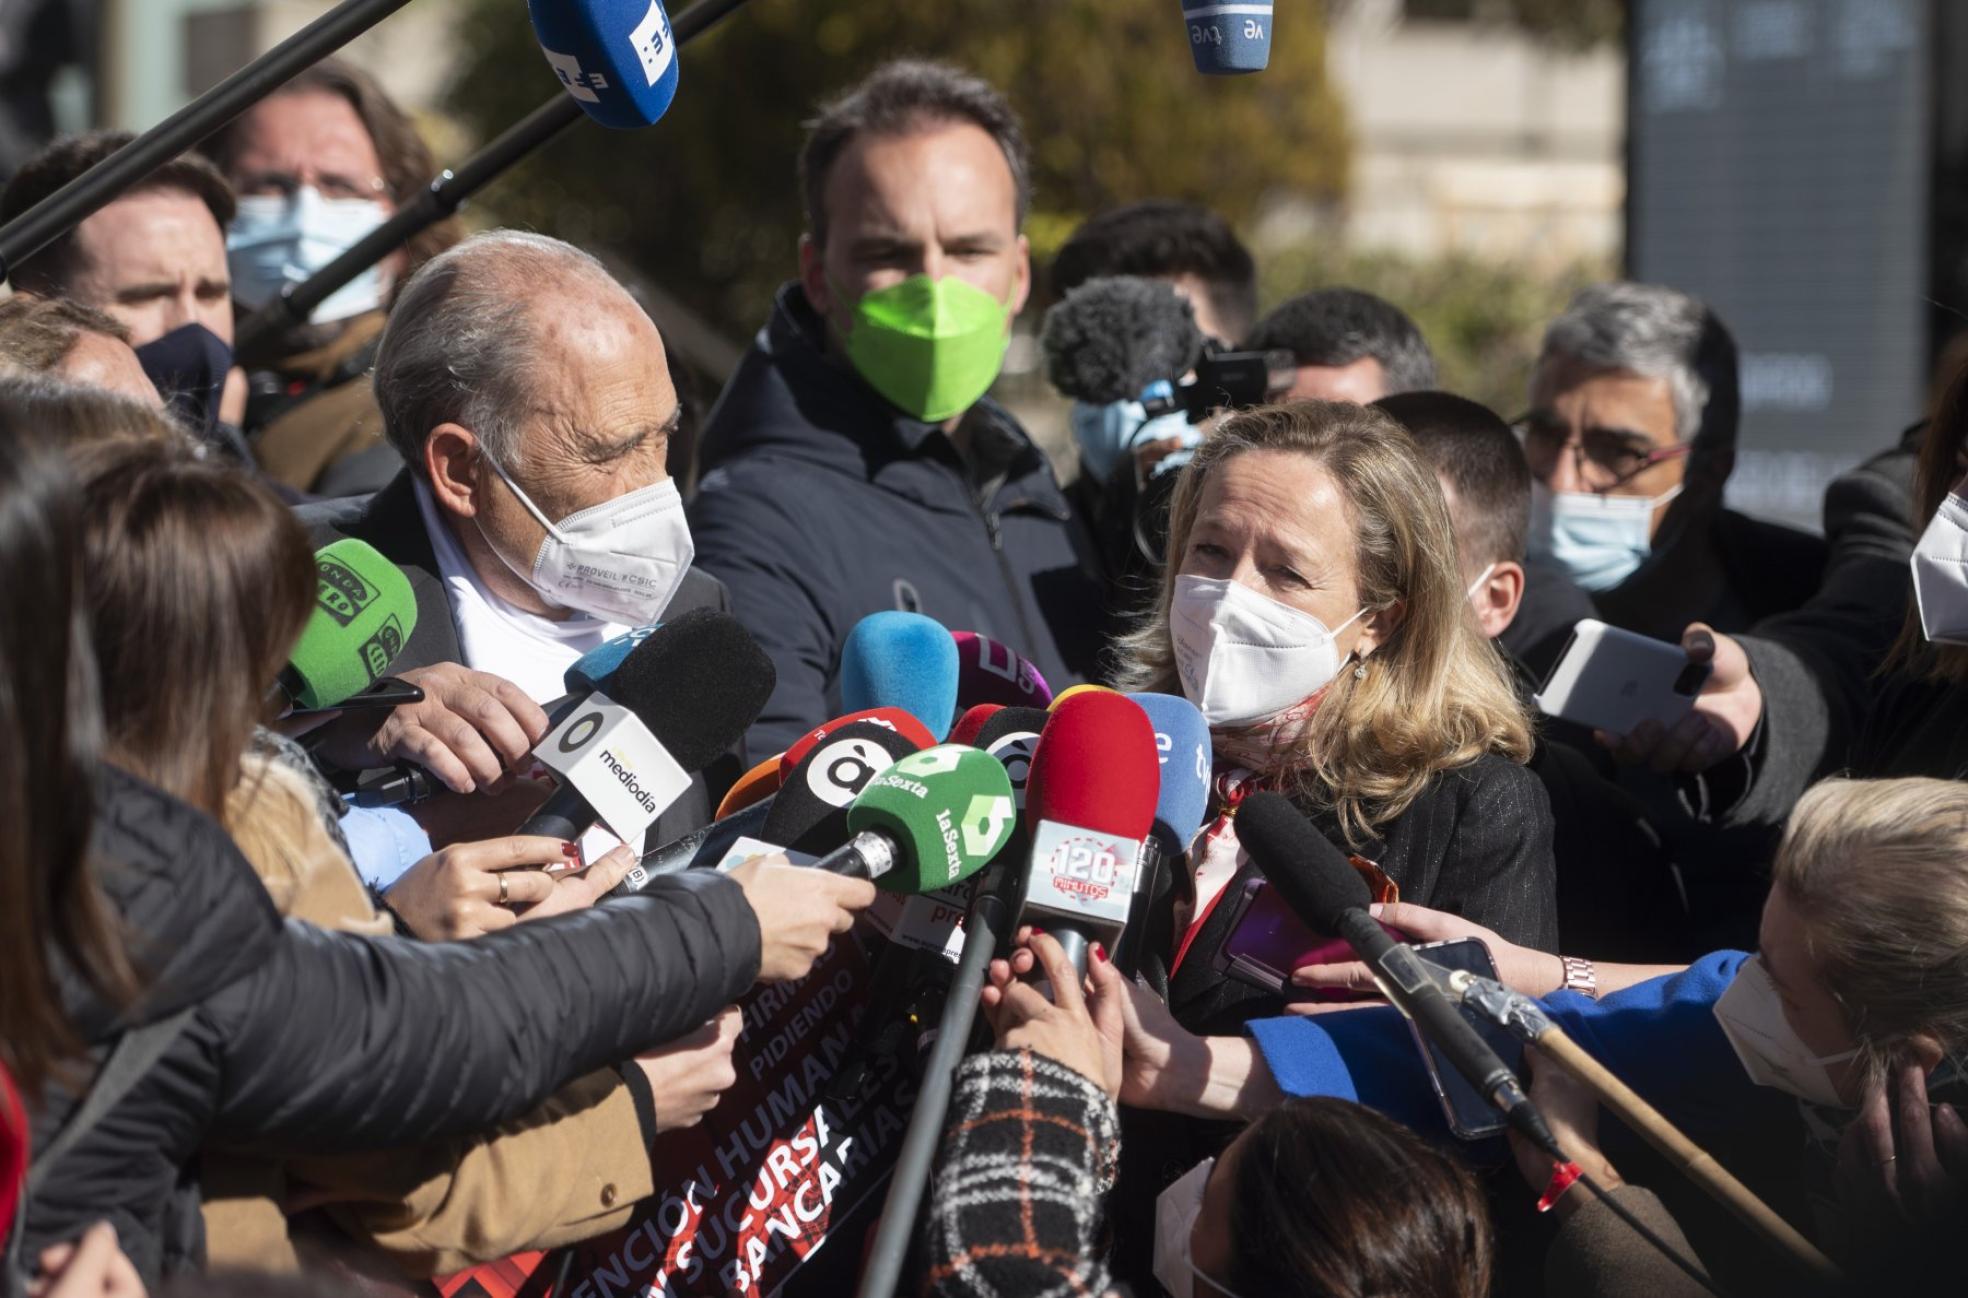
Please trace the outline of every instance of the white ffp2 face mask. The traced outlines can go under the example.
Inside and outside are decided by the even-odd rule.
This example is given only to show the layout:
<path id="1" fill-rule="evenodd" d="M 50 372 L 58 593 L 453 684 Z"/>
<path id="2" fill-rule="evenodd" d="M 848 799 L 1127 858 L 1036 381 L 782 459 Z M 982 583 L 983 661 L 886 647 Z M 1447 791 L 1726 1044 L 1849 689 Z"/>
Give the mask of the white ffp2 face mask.
<path id="1" fill-rule="evenodd" d="M 1190 1243 L 1196 1221 L 1200 1214 L 1207 1185 L 1216 1159 L 1203 1160 L 1161 1192 L 1156 1203 L 1156 1228 L 1152 1269 L 1155 1279 L 1175 1298 L 1195 1298 L 1194 1280 L 1199 1277 L 1229 1298 L 1239 1298 L 1235 1293 L 1198 1269 L 1193 1262 Z"/>
<path id="2" fill-rule="evenodd" d="M 547 532 L 529 572 L 506 560 L 515 573 L 551 605 L 574 609 L 615 623 L 638 626 L 657 622 L 678 588 L 695 552 L 677 485 L 669 478 L 555 521 L 549 520 L 490 455 L 484 458 Z"/>
<path id="3" fill-rule="evenodd" d="M 1968 644 L 1968 502 L 1952 493 L 1945 498 L 1922 535 L 1911 557 L 1913 585 L 1924 635 L 1930 642 L 1942 644 Z"/>
<path id="4" fill-rule="evenodd" d="M 227 234 L 227 257 L 233 298 L 250 310 L 258 310 L 278 296 L 286 286 L 305 281 L 387 220 L 391 211 L 383 202 L 367 199 L 328 199 L 311 186 L 303 186 L 290 197 L 242 196 Z M 380 308 L 390 284 L 380 265 L 371 265 L 324 300 L 310 315 L 310 323 L 330 323 Z"/>
<path id="5" fill-rule="evenodd" d="M 1534 556 L 1554 559 L 1582 589 L 1595 592 L 1613 589 L 1634 573 L 1652 552 L 1652 518 L 1657 507 L 1676 498 L 1682 489 L 1679 485 L 1656 497 L 1611 496 L 1588 492 L 1553 492 L 1534 481 L 1527 550 Z"/>
<path id="6" fill-rule="evenodd" d="M 1183 691 L 1213 726 L 1235 726 L 1266 720 L 1312 696 L 1334 679 L 1341 665 L 1335 635 L 1368 611 L 1363 608 L 1336 628 L 1328 629 L 1318 618 L 1271 599 L 1233 581 L 1192 576 L 1178 576 L 1171 605 L 1170 623 L 1174 654 Z"/>
<path id="7" fill-rule="evenodd" d="M 1742 964 L 1733 982 L 1715 1004 L 1712 1011 L 1752 1083 L 1777 1089 L 1819 1106 L 1835 1107 L 1844 1105 L 1827 1067 L 1853 1059 L 1858 1053 L 1857 1048 L 1822 1056 L 1813 1054 L 1784 1017 L 1781 997 L 1758 955 L 1751 957 Z"/>

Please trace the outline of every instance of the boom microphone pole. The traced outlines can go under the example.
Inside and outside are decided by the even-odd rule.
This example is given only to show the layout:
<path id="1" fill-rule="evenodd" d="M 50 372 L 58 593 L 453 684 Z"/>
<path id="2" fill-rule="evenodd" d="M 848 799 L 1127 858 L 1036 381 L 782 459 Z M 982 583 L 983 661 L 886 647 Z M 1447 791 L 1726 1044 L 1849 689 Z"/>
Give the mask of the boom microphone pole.
<path id="1" fill-rule="evenodd" d="M 191 148 L 308 67 L 337 50 L 409 2 L 405 0 L 343 0 L 336 7 L 250 63 L 0 229 L 0 281 L 10 277 L 13 269 L 163 165 Z"/>
<path id="2" fill-rule="evenodd" d="M 944 1134 L 944 1121 L 952 1098 L 955 1072 L 965 1056 L 991 958 L 1009 942 L 1023 880 L 1002 860 L 981 878 L 964 923 L 964 945 L 898 1156 L 859 1290 L 859 1298 L 892 1298 L 900 1281 L 919 1211 Z"/>
<path id="3" fill-rule="evenodd" d="M 456 169 L 446 169 L 388 219 L 304 282 L 291 286 L 237 327 L 236 352 L 251 356 L 258 347 L 304 321 L 330 295 L 427 228 L 455 214 L 473 195 L 529 154 L 584 117 L 584 111 L 572 96 L 562 93 L 545 102 Z M 672 29 L 678 45 L 686 43 L 744 4 L 747 0 L 701 0 L 674 20 Z"/>
<path id="4" fill-rule="evenodd" d="M 1838 1281 L 1841 1273 L 1830 1259 L 1613 1073 L 1580 1047 L 1544 1010 L 1539 1003 L 1496 982 L 1460 970 L 1446 974 L 1447 991 L 1467 1007 L 1537 1047 L 1566 1072 L 1585 1084 L 1609 1110 L 1662 1154 L 1669 1162 L 1783 1255 L 1822 1281 Z"/>

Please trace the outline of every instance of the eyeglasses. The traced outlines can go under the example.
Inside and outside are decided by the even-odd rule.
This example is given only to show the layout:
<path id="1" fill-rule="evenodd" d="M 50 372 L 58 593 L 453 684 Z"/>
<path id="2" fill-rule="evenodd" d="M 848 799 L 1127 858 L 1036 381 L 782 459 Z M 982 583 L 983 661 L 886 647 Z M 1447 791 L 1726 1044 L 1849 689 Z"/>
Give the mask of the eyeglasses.
<path id="1" fill-rule="evenodd" d="M 1681 441 L 1657 448 L 1635 435 L 1600 429 L 1587 429 L 1574 440 L 1567 425 L 1526 413 L 1510 425 L 1520 438 L 1532 475 L 1540 480 L 1551 477 L 1567 449 L 1572 452 L 1575 470 L 1581 482 L 1592 492 L 1603 493 L 1616 489 L 1652 467 L 1688 455 L 1692 445 Z"/>
<path id="2" fill-rule="evenodd" d="M 289 172 L 266 171 L 243 176 L 236 188 L 241 195 L 257 197 L 274 197 L 291 201 L 301 188 L 312 185 L 324 198 L 336 200 L 384 198 L 388 196 L 388 186 L 381 177 L 363 181 L 337 173 L 323 172 L 302 176 Z"/>

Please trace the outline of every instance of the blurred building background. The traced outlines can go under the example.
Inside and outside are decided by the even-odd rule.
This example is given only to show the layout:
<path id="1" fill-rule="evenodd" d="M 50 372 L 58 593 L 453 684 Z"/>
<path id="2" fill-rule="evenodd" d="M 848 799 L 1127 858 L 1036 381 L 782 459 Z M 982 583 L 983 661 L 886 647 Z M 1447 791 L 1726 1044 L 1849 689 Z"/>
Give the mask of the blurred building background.
<path id="1" fill-rule="evenodd" d="M 1955 232 L 1968 100 L 1942 72 L 1968 51 L 1968 4 L 1927 0 L 1279 0 L 1272 69 L 1236 84 L 1206 83 L 1189 69 L 1172 0 L 870 0 L 848 7 L 803 0 L 756 0 L 686 55 L 679 103 L 661 127 L 626 135 L 580 126 L 484 195 L 472 218 L 529 224 L 590 245 L 644 287 L 664 328 L 680 332 L 710 394 L 792 266 L 799 220 L 790 175 L 799 122 L 814 99 L 887 54 L 921 51 L 967 62 L 1008 90 L 1035 138 L 1039 187 L 1030 232 L 1040 266 L 1079 219 L 1109 203 L 1160 193 L 1209 202 L 1235 221 L 1259 256 L 1265 306 L 1321 284 L 1351 283 L 1383 294 L 1415 314 L 1442 356 L 1445 383 L 1515 415 L 1540 327 L 1579 284 L 1623 270 L 1705 295 L 1737 331 L 1745 359 L 1745 423 L 1738 504 L 1813 525 L 1822 483 L 1922 413 L 1932 358 L 1968 304 L 1968 247 Z M 326 0 L 0 0 L 0 172 L 53 130 L 149 125 L 330 7 Z M 521 0 L 415 0 L 348 50 L 418 114 L 440 157 L 456 159 L 558 88 L 533 49 Z M 1034 370 L 1044 273 L 1002 388 L 1064 457 L 1058 407 Z"/>

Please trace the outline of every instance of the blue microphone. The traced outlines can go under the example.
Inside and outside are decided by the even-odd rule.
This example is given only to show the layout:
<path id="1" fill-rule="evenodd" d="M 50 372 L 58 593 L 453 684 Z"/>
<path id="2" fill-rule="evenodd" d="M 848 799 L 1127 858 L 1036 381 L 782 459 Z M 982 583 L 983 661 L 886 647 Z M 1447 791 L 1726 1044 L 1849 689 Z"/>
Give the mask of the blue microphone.
<path id="1" fill-rule="evenodd" d="M 611 676 L 633 649 L 657 630 L 659 623 L 633 629 L 604 642 L 589 651 L 567 668 L 563 675 L 563 685 L 568 694 L 580 694 L 604 688 L 603 683 Z"/>
<path id="2" fill-rule="evenodd" d="M 852 713 L 879 707 L 896 707 L 913 714 L 940 744 L 955 722 L 959 674 L 959 654 L 950 631 L 932 618 L 917 613 L 886 611 L 866 616 L 852 628 L 842 649 L 840 675 L 842 711 Z"/>
<path id="3" fill-rule="evenodd" d="M 652 125 L 664 115 L 675 96 L 679 74 L 674 35 L 661 0 L 528 0 L 535 36 L 548 62 L 570 95 L 588 116 L 604 126 L 626 129 Z"/>
<path id="4" fill-rule="evenodd" d="M 1126 696 L 1146 712 L 1154 731 L 1160 764 L 1161 780 L 1151 831 L 1145 839 L 1127 926 L 1116 944 L 1114 956 L 1117 967 L 1130 976 L 1142 971 L 1144 950 L 1173 946 L 1175 935 L 1160 924 L 1168 909 L 1159 904 L 1175 881 L 1176 872 L 1186 870 L 1185 853 L 1206 819 L 1212 782 L 1213 748 L 1207 721 L 1193 703 L 1178 695 L 1144 692 Z"/>
<path id="5" fill-rule="evenodd" d="M 1213 750 L 1208 723 L 1195 705 L 1182 696 L 1145 692 L 1127 695 L 1147 713 L 1155 732 L 1161 767 L 1161 786 L 1155 813 L 1156 826 L 1166 828 L 1179 850 L 1184 849 L 1204 822 L 1211 785 Z"/>
<path id="6" fill-rule="evenodd" d="M 1206 75 L 1232 75 L 1260 71 L 1267 67 L 1271 40 L 1272 0 L 1237 0 L 1225 4 L 1207 0 L 1183 0 L 1183 15 L 1196 68 Z"/>

